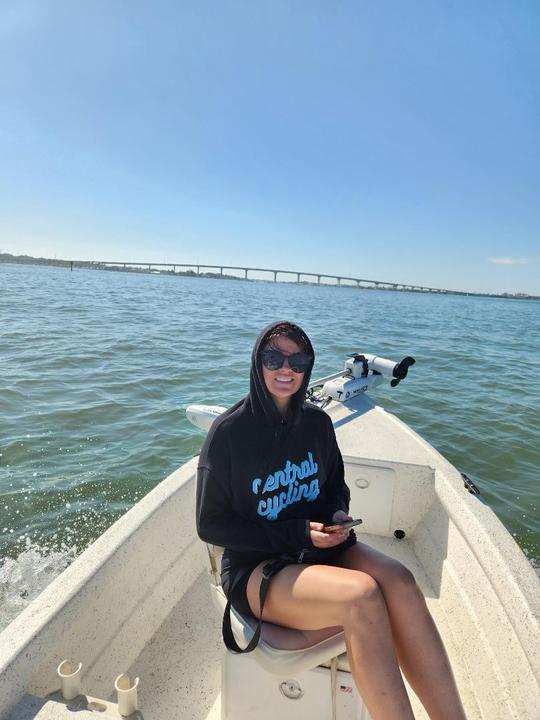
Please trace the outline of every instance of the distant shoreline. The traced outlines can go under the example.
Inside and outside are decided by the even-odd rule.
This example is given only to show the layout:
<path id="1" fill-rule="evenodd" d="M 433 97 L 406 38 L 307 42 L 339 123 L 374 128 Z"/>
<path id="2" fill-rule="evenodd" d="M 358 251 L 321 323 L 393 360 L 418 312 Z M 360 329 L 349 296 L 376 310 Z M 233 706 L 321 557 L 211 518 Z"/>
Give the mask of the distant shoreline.
<path id="1" fill-rule="evenodd" d="M 105 261 L 87 261 L 40 258 L 24 255 L 13 255 L 9 253 L 0 253 L 0 263 L 48 266 L 94 270 L 149 274 L 157 274 L 188 277 L 202 277 L 214 279 L 262 281 L 273 282 L 259 278 L 247 278 L 247 271 L 245 278 L 220 272 L 201 272 L 199 268 L 217 267 L 194 263 L 192 266 L 186 263 L 109 263 Z M 531 295 L 523 293 L 481 293 L 461 291 L 428 289 L 411 286 L 397 287 L 404 284 L 379 282 L 374 285 L 353 285 L 348 283 L 340 286 L 367 290 L 375 289 L 396 292 L 413 292 L 423 294 L 442 294 L 505 299 L 532 300 L 540 300 L 540 296 Z M 278 271 L 249 268 L 240 268 L 246 270 L 258 270 L 262 271 L 287 273 L 298 276 L 298 281 L 282 280 L 277 281 L 294 284 L 321 285 L 328 287 L 340 287 L 339 283 L 320 283 L 320 277 L 338 277 L 331 275 L 318 274 L 319 282 L 300 280 L 300 275 L 308 275 L 317 276 L 317 273 L 299 273 L 295 271 Z M 190 267 L 197 268 L 199 272 L 189 269 L 176 271 L 176 267 Z M 377 283 L 377 281 L 367 281 L 363 281 Z M 347 280 L 351 278 L 342 278 Z"/>

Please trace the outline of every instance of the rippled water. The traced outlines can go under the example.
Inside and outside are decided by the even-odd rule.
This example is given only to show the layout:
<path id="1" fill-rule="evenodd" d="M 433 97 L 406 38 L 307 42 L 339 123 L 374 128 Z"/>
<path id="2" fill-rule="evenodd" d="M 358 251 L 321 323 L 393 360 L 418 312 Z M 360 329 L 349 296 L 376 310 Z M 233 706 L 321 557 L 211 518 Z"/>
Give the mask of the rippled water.
<path id="1" fill-rule="evenodd" d="M 532 301 L 427 295 L 304 285 L 105 272 L 0 264 L 0 627 L 19 612 L 39 591 L 135 502 L 200 449 L 203 436 L 187 422 L 184 410 L 192 402 L 229 406 L 247 392 L 251 346 L 260 329 L 273 319 L 290 318 L 306 328 L 318 353 L 313 377 L 341 369 L 345 354 L 356 349 L 398 359 L 410 353 L 418 360 L 406 381 L 394 390 L 387 385 L 375 390 L 375 398 L 413 427 L 473 480 L 534 565 L 540 566 L 539 472 L 540 304 Z"/>

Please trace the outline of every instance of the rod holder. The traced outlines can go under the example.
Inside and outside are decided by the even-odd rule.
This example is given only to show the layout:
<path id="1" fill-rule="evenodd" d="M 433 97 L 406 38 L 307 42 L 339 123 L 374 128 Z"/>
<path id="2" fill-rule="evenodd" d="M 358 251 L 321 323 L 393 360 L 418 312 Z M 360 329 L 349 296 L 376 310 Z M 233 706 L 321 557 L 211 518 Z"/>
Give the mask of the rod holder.
<path id="1" fill-rule="evenodd" d="M 118 704 L 118 711 L 120 715 L 125 716 L 130 715 L 138 710 L 138 705 L 137 690 L 139 682 L 139 677 L 135 678 L 133 685 L 130 688 L 130 678 L 125 674 L 120 674 L 115 681 L 115 688 L 117 692 Z"/>
<path id="2" fill-rule="evenodd" d="M 81 678 L 82 662 L 77 665 L 68 660 L 63 660 L 57 668 L 57 674 L 61 680 L 61 691 L 62 695 L 65 700 L 72 700 L 81 694 Z"/>

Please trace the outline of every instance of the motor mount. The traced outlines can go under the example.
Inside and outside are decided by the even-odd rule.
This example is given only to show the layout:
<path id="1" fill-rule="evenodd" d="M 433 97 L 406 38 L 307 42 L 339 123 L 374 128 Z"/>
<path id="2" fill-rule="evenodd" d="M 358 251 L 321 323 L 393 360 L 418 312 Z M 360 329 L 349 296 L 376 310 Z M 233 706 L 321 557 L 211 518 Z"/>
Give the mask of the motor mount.
<path id="1" fill-rule="evenodd" d="M 371 354 L 354 352 L 348 355 L 342 372 L 327 376 L 311 383 L 309 387 L 314 395 L 316 388 L 322 388 L 317 394 L 322 398 L 330 398 L 341 402 L 345 402 L 358 394 L 374 388 L 381 384 L 384 376 L 393 378 L 390 382 L 391 386 L 395 387 L 407 377 L 408 369 L 416 362 L 413 357 L 407 356 L 398 362 Z"/>

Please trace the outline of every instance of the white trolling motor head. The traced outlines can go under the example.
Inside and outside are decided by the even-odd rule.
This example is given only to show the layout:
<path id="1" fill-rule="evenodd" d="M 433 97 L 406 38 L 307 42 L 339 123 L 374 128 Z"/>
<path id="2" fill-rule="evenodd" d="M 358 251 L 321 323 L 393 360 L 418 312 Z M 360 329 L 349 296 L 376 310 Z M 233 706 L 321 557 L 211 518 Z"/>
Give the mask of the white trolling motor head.
<path id="1" fill-rule="evenodd" d="M 415 364 L 415 358 L 408 356 L 397 362 L 369 354 L 352 353 L 345 363 L 345 370 L 349 370 L 354 377 L 367 377 L 369 370 L 376 374 L 380 374 L 392 377 L 391 386 L 396 387 L 400 381 L 405 379 L 407 375 L 409 367 Z"/>
<path id="2" fill-rule="evenodd" d="M 344 402 L 361 393 L 376 387 L 382 382 L 384 376 L 392 377 L 391 386 L 396 387 L 407 375 L 409 367 L 415 363 L 414 358 L 408 356 L 399 362 L 397 362 L 369 354 L 352 353 L 345 362 L 345 366 L 343 371 L 311 383 L 309 387 L 313 389 L 323 387 L 318 394 L 323 399 L 331 398 L 338 401 Z"/>

